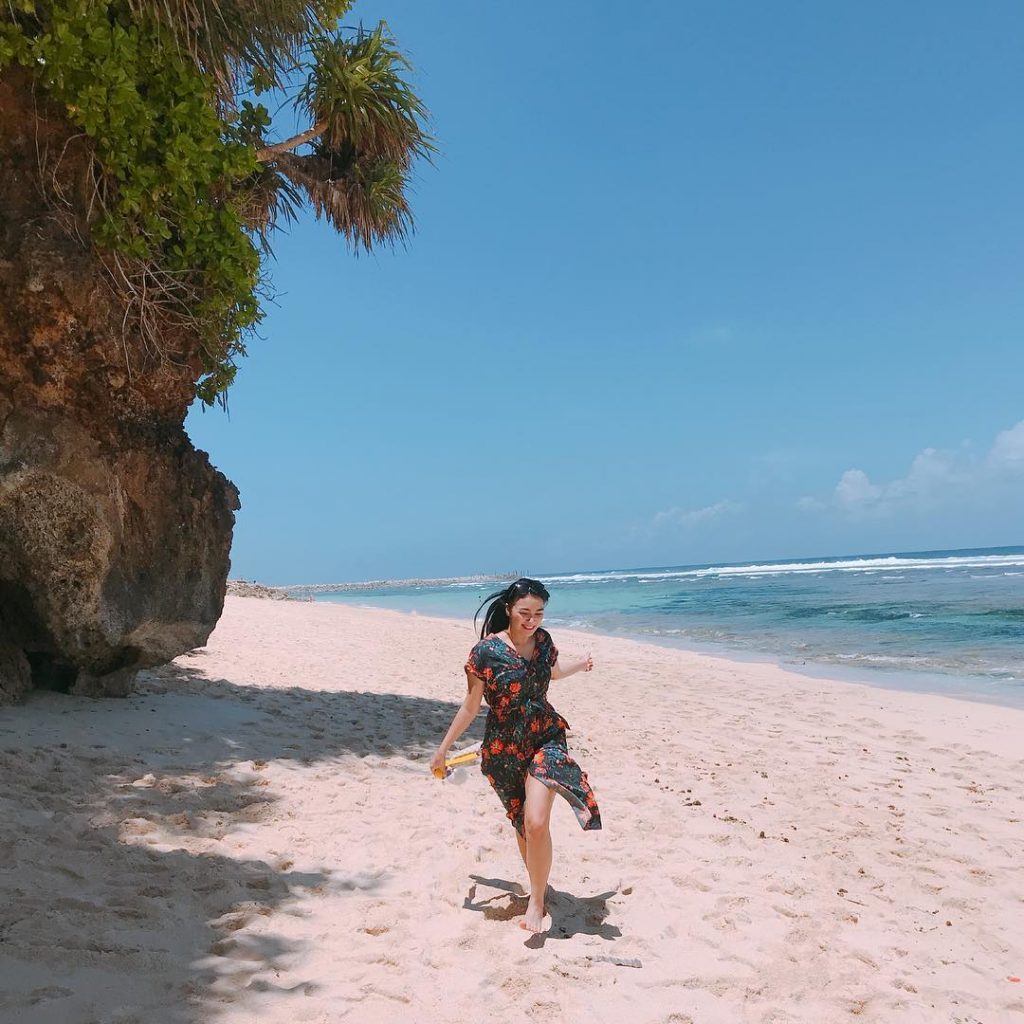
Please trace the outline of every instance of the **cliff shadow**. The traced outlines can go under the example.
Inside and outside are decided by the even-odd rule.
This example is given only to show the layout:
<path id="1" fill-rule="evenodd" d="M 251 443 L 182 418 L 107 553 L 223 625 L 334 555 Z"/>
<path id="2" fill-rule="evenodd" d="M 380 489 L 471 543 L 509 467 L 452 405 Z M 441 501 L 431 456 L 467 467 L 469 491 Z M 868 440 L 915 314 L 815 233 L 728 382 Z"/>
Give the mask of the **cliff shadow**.
<path id="1" fill-rule="evenodd" d="M 229 1013 L 297 1015 L 317 992 L 317 981 L 302 974 L 313 941 L 288 919 L 307 914 L 321 897 L 348 899 L 374 893 L 385 880 L 373 872 L 347 872 L 332 866 L 299 872 L 286 856 L 232 854 L 235 838 L 253 829 L 278 827 L 278 800 L 266 769 L 272 761 L 311 765 L 355 758 L 424 777 L 428 758 L 457 708 L 457 703 L 394 694 L 257 686 L 209 677 L 188 665 L 174 664 L 143 676 L 139 692 L 125 699 L 94 699 L 36 691 L 21 705 L 0 709 L 0 865 L 0 976 L 0 1017 L 24 1024 L 208 1024 Z M 482 715 L 465 739 L 480 736 Z M 341 864 L 347 836 L 338 835 Z"/>

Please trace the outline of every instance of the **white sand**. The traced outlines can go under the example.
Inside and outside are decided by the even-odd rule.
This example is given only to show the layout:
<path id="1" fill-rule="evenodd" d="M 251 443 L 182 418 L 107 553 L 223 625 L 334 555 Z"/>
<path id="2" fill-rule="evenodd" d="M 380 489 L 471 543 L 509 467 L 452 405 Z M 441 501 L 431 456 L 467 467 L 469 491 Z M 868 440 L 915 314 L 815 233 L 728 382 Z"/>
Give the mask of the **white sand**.
<path id="1" fill-rule="evenodd" d="M 118 702 L 44 694 L 0 713 L 0 1023 L 5 1024 L 240 1024 L 502 1020 L 830 1024 L 854 1019 L 889 1024 L 1005 1024 L 1023 1019 L 1024 933 L 1024 712 L 924 695 L 806 679 L 783 670 L 552 630 L 566 656 L 594 651 L 596 671 L 552 684 L 552 700 L 574 726 L 569 743 L 588 772 L 600 802 L 605 831 L 583 834 L 565 802 L 555 802 L 552 932 L 532 939 L 516 925 L 526 901 L 510 892 L 526 878 L 498 800 L 474 767 L 438 783 L 425 766 L 465 689 L 461 666 L 473 639 L 468 624 L 338 606 L 231 598 L 210 646 L 149 675 L 143 694 Z M 639 970 L 599 958 L 639 959 Z"/>

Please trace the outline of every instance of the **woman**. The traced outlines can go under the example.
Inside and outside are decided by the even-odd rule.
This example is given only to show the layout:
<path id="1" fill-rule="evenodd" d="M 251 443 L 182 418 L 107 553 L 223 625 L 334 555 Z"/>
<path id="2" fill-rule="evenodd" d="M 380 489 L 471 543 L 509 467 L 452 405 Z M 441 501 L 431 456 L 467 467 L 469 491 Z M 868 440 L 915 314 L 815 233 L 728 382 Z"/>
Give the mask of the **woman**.
<path id="1" fill-rule="evenodd" d="M 601 829 L 600 813 L 585 773 L 568 754 L 565 735 L 568 725 L 547 700 L 548 682 L 594 668 L 591 657 L 563 666 L 551 637 L 540 625 L 549 593 L 539 581 L 522 578 L 485 599 L 480 608 L 490 602 L 482 625 L 480 641 L 472 648 L 466 666 L 468 693 L 430 764 L 431 770 L 443 773 L 446 753 L 477 715 L 483 697 L 489 706 L 481 752 L 481 770 L 498 794 L 516 831 L 518 846 L 530 877 L 531 893 L 522 927 L 532 932 L 542 932 L 545 913 L 545 896 L 552 858 L 549 822 L 555 794 L 566 797 L 584 830 Z"/>

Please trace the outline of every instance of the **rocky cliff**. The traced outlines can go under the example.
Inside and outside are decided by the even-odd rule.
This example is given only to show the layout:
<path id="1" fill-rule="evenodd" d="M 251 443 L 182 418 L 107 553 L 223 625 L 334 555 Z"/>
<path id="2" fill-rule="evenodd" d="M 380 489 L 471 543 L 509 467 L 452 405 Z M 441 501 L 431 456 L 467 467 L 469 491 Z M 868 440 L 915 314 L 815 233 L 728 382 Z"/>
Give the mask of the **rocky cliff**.
<path id="1" fill-rule="evenodd" d="M 138 308 L 117 288 L 87 239 L 92 203 L 91 149 L 60 115 L 35 94 L 19 71 L 0 74 L 0 701 L 12 699 L 36 685 L 94 695 L 125 693 L 137 669 L 160 663 L 205 642 L 222 609 L 237 490 L 187 438 L 182 425 L 200 368 L 198 341 L 183 331 L 156 352 L 138 328 Z"/>

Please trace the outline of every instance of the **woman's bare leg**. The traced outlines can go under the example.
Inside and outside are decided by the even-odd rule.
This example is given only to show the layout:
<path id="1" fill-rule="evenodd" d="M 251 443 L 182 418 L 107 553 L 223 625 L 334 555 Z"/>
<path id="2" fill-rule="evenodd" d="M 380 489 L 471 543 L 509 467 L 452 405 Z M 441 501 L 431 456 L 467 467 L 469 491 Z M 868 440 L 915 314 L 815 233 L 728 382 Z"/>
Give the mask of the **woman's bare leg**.
<path id="1" fill-rule="evenodd" d="M 526 840 L 516 831 L 515 834 L 519 851 L 524 864 L 528 871 L 527 848 Z"/>
<path id="2" fill-rule="evenodd" d="M 525 805 L 524 818 L 525 846 L 525 860 L 530 879 L 531 892 L 525 917 L 520 926 L 535 933 L 542 931 L 545 912 L 545 897 L 552 860 L 552 847 L 550 831 L 550 816 L 556 792 L 528 773 L 525 782 Z"/>

